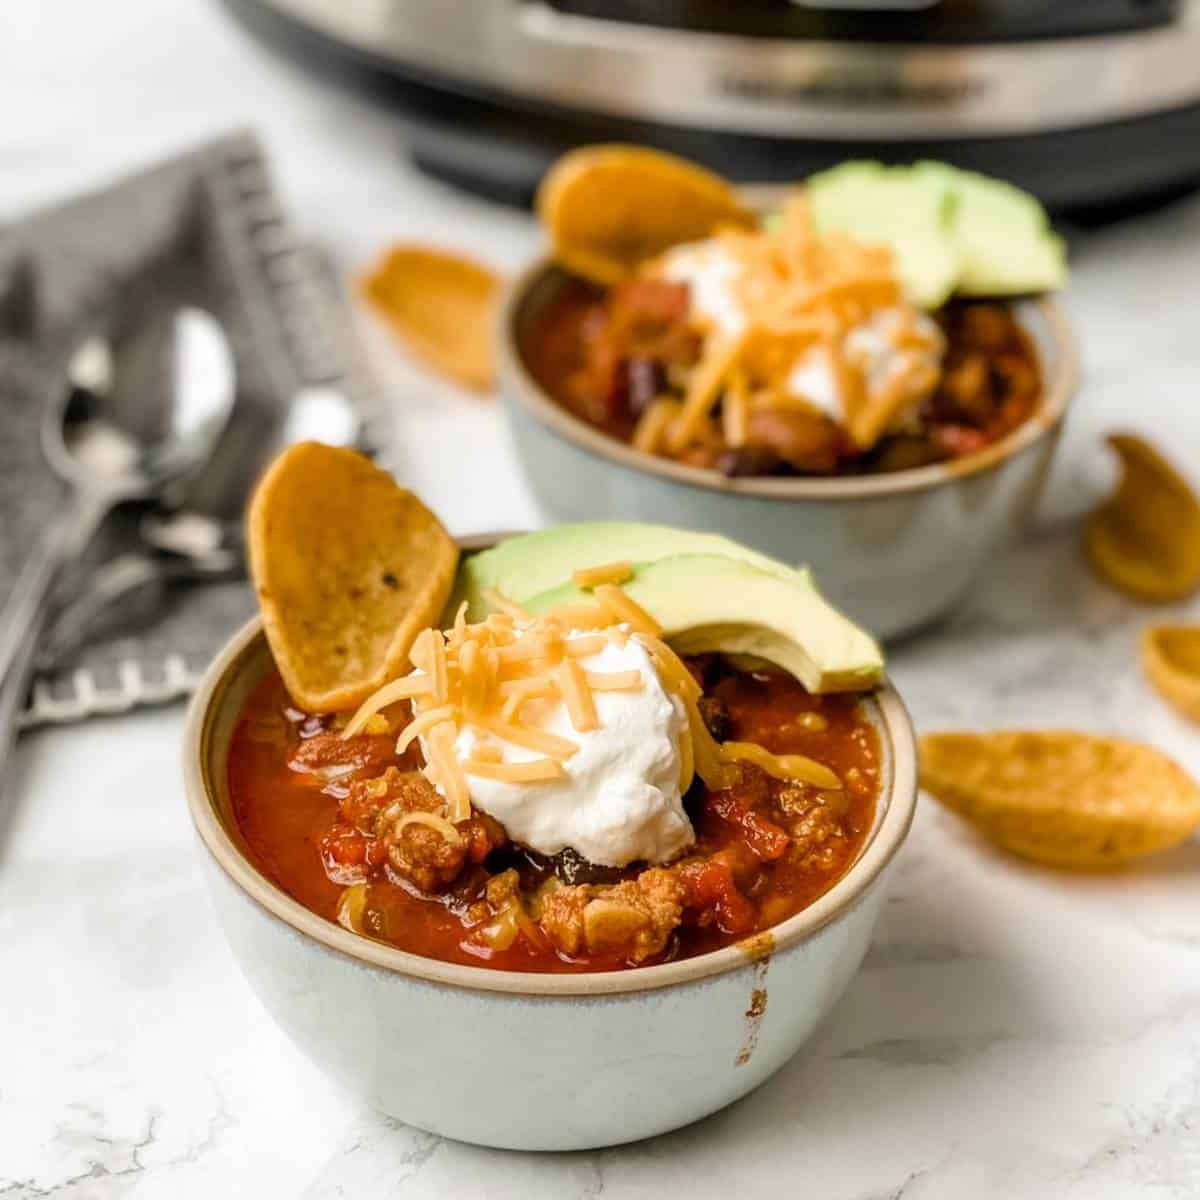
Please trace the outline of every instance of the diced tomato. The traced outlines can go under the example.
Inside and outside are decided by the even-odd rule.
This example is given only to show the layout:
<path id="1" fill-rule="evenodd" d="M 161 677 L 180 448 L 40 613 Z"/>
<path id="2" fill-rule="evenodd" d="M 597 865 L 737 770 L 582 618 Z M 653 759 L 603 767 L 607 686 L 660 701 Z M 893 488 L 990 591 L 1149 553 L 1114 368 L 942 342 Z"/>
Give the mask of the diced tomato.
<path id="1" fill-rule="evenodd" d="M 986 433 L 968 426 L 948 423 L 938 425 L 933 428 L 933 440 L 948 454 L 953 457 L 960 457 L 978 452 L 989 444 L 989 438 Z"/>
<path id="2" fill-rule="evenodd" d="M 319 838 L 319 852 L 327 876 L 331 881 L 345 885 L 369 879 L 387 859 L 387 848 L 383 839 L 367 835 L 350 826 L 338 821 Z"/>
<path id="3" fill-rule="evenodd" d="M 367 860 L 367 843 L 377 839 L 369 839 L 355 828 L 338 823 L 334 825 L 322 835 L 320 842 L 322 859 L 329 865 L 340 867 L 363 866 Z"/>
<path id="4" fill-rule="evenodd" d="M 677 873 L 685 894 L 684 904 L 694 924 L 704 925 L 715 924 L 724 933 L 735 936 L 751 931 L 755 922 L 755 909 L 738 888 L 728 865 L 716 859 L 712 858 L 682 865 Z"/>
<path id="5" fill-rule="evenodd" d="M 789 841 L 788 835 L 778 826 L 758 813 L 733 789 L 710 794 L 707 803 L 711 811 L 738 830 L 746 843 L 760 860 L 771 861 L 780 858 L 787 848 Z"/>

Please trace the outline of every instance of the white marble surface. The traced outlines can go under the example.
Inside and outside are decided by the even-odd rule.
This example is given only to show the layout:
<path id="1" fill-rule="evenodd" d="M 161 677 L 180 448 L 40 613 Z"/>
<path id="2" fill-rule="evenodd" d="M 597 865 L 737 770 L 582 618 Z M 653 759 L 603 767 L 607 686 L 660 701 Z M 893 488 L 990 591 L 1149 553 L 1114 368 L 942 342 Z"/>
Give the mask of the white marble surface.
<path id="1" fill-rule="evenodd" d="M 277 1031 L 236 972 L 203 892 L 177 771 L 180 708 L 30 735 L 21 746 L 8 803 L 16 806 L 0 860 L 0 1197 L 405 1197 L 572 1198 L 821 1196 L 823 1200 L 1188 1197 L 1200 1194 L 1200 853 L 1194 844 L 1127 875 L 1103 879 L 1061 877 L 999 857 L 926 803 L 867 963 L 827 1028 L 777 1079 L 734 1108 L 682 1133 L 606 1153 L 543 1157 L 482 1151 L 412 1131 L 358 1107 L 321 1078 Z M 442 239 L 509 267 L 535 243 L 529 221 L 419 179 L 397 155 L 389 122 L 312 86 L 254 48 L 212 5 L 130 0 L 110 5 L 44 0 L 6 14 L 0 49 L 0 218 L 235 123 L 253 122 L 273 149 L 282 187 L 301 226 L 354 269 L 392 236 Z M 1051 505 L 1058 519 L 1035 540 L 998 562 L 951 627 L 896 648 L 893 672 L 921 727 L 1046 724 L 1125 732 L 1158 743 L 1200 774 L 1200 740 L 1151 695 L 1137 672 L 1134 634 L 1150 615 L 1092 583 L 1081 563 L 1076 529 L 1067 519 L 1108 471 L 1097 433 L 1120 424 L 1155 431 L 1183 462 L 1200 463 L 1199 199 L 1122 227 L 1075 238 L 1074 309 L 1086 334 L 1088 372 Z M 421 378 L 392 359 L 385 361 L 405 444 L 404 474 L 458 531 L 529 524 L 537 515 L 515 475 L 495 409 Z"/>

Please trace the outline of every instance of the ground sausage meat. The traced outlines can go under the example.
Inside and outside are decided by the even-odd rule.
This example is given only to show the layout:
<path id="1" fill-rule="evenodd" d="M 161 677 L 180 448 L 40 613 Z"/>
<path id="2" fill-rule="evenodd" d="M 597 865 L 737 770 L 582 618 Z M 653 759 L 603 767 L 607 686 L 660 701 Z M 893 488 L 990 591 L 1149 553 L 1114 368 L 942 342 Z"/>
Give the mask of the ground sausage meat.
<path id="1" fill-rule="evenodd" d="M 458 838 L 452 841 L 442 831 L 427 824 L 407 823 L 398 828 L 401 818 L 412 813 L 438 814 L 444 807 L 443 799 L 421 773 L 389 767 L 380 777 L 354 782 L 338 806 L 343 824 L 367 839 L 366 853 L 367 862 L 380 861 L 381 853 L 392 873 L 425 893 L 437 893 L 452 885 L 468 865 L 481 863 L 489 853 L 507 840 L 502 826 L 481 812 L 455 826 Z"/>
<path id="2" fill-rule="evenodd" d="M 449 888 L 469 865 L 482 863 L 489 853 L 508 841 L 503 828 L 486 814 L 478 814 L 455 826 L 460 840 L 452 843 L 439 831 L 423 824 L 408 823 L 397 833 L 393 830 L 384 835 L 389 864 L 395 874 L 407 880 L 424 892 L 435 893 Z"/>
<path id="3" fill-rule="evenodd" d="M 313 775 L 324 782 L 353 777 L 366 771 L 377 771 L 396 760 L 394 736 L 362 735 L 346 738 L 337 733 L 324 732 L 303 739 L 297 745 L 289 760 L 289 767 L 297 773 Z"/>
<path id="4" fill-rule="evenodd" d="M 543 902 L 539 925 L 554 945 L 564 954 L 574 957 L 582 953 L 619 956 L 636 963 L 662 952 L 670 936 L 682 920 L 684 889 L 672 870 L 651 867 L 634 878 L 615 885 L 581 885 L 560 887 L 548 894 Z"/>
<path id="5" fill-rule="evenodd" d="M 842 820 L 842 803 L 805 786 L 782 788 L 775 801 L 790 819 L 787 827 L 792 840 L 788 851 L 791 860 L 807 869 L 827 871 L 845 851 L 846 834 Z"/>
<path id="6" fill-rule="evenodd" d="M 368 835 L 379 836 L 402 814 L 417 812 L 438 813 L 444 806 L 444 802 L 431 783 L 418 771 L 403 771 L 393 766 L 374 778 L 354 782 L 338 805 L 341 819 Z"/>
<path id="7" fill-rule="evenodd" d="M 436 893 L 446 888 L 457 879 L 467 860 L 467 852 L 463 843 L 450 842 L 441 832 L 422 824 L 407 824 L 398 834 L 385 834 L 388 861 L 394 873 L 407 880 L 423 892 Z"/>

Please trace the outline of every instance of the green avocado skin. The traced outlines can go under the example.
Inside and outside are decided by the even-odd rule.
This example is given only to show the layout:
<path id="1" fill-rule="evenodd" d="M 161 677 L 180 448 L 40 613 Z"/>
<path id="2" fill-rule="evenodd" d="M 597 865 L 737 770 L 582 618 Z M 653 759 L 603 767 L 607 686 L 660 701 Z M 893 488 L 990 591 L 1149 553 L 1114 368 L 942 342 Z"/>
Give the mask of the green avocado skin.
<path id="1" fill-rule="evenodd" d="M 481 594 L 487 589 L 494 589 L 518 603 L 568 581 L 575 570 L 617 562 L 650 563 L 675 554 L 710 554 L 747 562 L 769 573 L 798 578 L 801 574 L 789 566 L 717 534 L 682 530 L 655 524 L 631 522 L 585 522 L 566 524 L 504 540 L 492 548 L 464 559 L 447 612 L 451 618 L 465 599 L 470 620 L 480 619 L 489 609 Z"/>
<path id="2" fill-rule="evenodd" d="M 493 586 L 534 613 L 565 603 L 586 601 L 588 596 L 569 581 L 572 570 L 615 561 L 631 561 L 634 577 L 623 585 L 625 592 L 657 620 L 670 643 L 683 654 L 717 650 L 771 662 L 793 674 L 811 693 L 868 690 L 882 679 L 884 661 L 878 643 L 829 604 L 818 591 L 808 571 L 789 568 L 729 540 L 656 526 L 601 523 L 569 526 L 509 541 L 501 572 L 493 560 L 473 569 L 474 564 L 496 551 L 487 551 L 463 565 L 458 593 L 469 602 L 472 620 L 485 615 L 488 607 L 478 592 Z M 536 552 L 548 536 L 553 549 L 567 547 L 565 557 L 556 557 L 552 567 L 524 556 Z M 634 550 L 663 552 L 657 561 L 640 561 Z M 532 594 L 529 589 L 553 577 L 557 584 Z M 519 571 L 522 560 L 532 568 L 526 574 Z"/>

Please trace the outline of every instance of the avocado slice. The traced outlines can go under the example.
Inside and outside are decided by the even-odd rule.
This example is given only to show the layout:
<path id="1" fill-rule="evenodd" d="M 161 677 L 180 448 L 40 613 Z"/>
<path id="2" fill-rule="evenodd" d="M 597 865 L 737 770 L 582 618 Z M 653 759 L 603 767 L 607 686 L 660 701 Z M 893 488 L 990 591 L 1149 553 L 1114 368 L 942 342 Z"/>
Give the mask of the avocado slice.
<path id="1" fill-rule="evenodd" d="M 615 562 L 648 563 L 678 555 L 710 555 L 748 562 L 764 571 L 786 578 L 800 578 L 800 572 L 721 535 L 683 530 L 660 525 L 632 522 L 584 522 L 567 524 L 505 540 L 494 547 L 464 559 L 447 611 L 451 619 L 463 600 L 468 602 L 468 619 L 477 620 L 489 610 L 481 595 L 489 587 L 518 602 L 569 582 L 574 570 Z"/>
<path id="2" fill-rule="evenodd" d="M 963 296 L 1002 296 L 1054 290 L 1064 285 L 1067 273 L 1065 242 L 1052 232 L 1046 212 L 1036 198 L 1006 182 L 939 163 L 925 161 L 912 168 L 914 179 L 941 192 L 949 189 L 954 196 L 951 230 L 962 257 L 962 270 L 955 290 Z"/>
<path id="3" fill-rule="evenodd" d="M 1036 198 L 1007 183 L 942 163 L 925 161 L 910 167 L 886 167 L 876 162 L 849 162 L 814 176 L 806 183 L 818 229 L 843 231 L 863 241 L 885 243 L 892 249 L 901 279 L 912 301 L 924 307 L 937 308 L 954 293 L 966 296 L 1003 296 L 1048 291 L 1062 286 L 1067 275 L 1065 244 L 1051 230 L 1046 212 Z"/>
<path id="4" fill-rule="evenodd" d="M 879 163 L 852 161 L 813 176 L 806 183 L 818 231 L 840 230 L 865 243 L 883 243 L 891 248 L 899 275 L 911 300 L 924 308 L 937 308 L 949 298 L 962 274 L 962 252 L 948 231 L 954 199 L 949 181 L 929 176 L 918 184 L 908 168 L 888 168 Z"/>
<path id="5" fill-rule="evenodd" d="M 866 690 L 876 685 L 883 675 L 883 655 L 877 642 L 834 608 L 819 593 L 808 570 L 781 572 L 764 570 L 751 562 L 711 553 L 683 553 L 634 567 L 634 577 L 623 585 L 625 592 L 658 621 L 673 647 L 683 653 L 718 651 L 766 660 L 788 671 L 812 693 Z M 569 583 L 522 600 L 529 611 L 540 612 L 560 604 L 586 601 L 588 595 Z"/>

